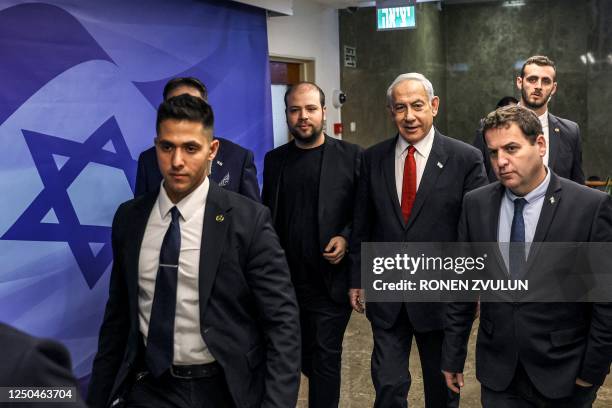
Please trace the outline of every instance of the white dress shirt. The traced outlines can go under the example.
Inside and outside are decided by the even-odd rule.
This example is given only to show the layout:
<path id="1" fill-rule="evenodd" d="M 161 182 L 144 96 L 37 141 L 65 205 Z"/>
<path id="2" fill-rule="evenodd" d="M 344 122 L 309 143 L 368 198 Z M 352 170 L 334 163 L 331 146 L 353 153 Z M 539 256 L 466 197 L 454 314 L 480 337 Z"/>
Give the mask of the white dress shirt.
<path id="1" fill-rule="evenodd" d="M 543 161 L 545 166 L 548 166 L 549 160 L 550 142 L 549 133 L 548 114 L 547 110 L 544 114 L 538 117 L 541 123 L 545 140 L 546 142 L 546 152 L 544 158 L 543 156 Z"/>
<path id="2" fill-rule="evenodd" d="M 433 145 L 435 130 L 433 125 L 426 136 L 414 145 L 416 151 L 414 156 L 415 158 L 417 173 L 416 182 L 417 192 L 419 187 L 427 161 Z M 395 181 L 398 198 L 400 205 L 402 198 L 402 187 L 405 161 L 408 154 L 409 143 L 399 134 L 395 152 Z"/>
<path id="3" fill-rule="evenodd" d="M 199 274 L 200 253 L 204 216 L 207 196 L 209 189 L 209 180 L 207 176 L 204 182 L 191 193 L 176 204 L 171 203 L 162 183 L 159 195 L 149 217 L 143 239 L 139 257 L 138 283 L 139 325 L 146 344 L 160 254 L 163 239 L 171 221 L 170 209 L 176 205 L 181 215 L 179 219 L 181 238 L 177 284 L 177 293 L 174 332 L 174 350 L 173 363 L 179 365 L 203 364 L 212 362 L 214 359 L 203 340 L 200 329 Z"/>

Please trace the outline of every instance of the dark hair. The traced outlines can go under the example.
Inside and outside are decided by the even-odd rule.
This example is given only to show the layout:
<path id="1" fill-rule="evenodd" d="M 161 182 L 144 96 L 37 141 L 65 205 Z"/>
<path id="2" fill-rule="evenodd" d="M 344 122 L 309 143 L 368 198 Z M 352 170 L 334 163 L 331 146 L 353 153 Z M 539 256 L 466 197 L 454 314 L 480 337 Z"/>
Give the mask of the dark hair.
<path id="1" fill-rule="evenodd" d="M 320 101 L 321 107 L 325 107 L 325 95 L 321 88 L 319 86 L 312 82 L 304 81 L 302 81 L 295 84 L 289 86 L 285 93 L 284 100 L 286 108 L 287 108 L 287 102 L 288 96 L 298 88 L 302 86 L 309 86 L 314 88 L 319 91 Z"/>
<path id="2" fill-rule="evenodd" d="M 172 79 L 166 83 L 163 92 L 163 98 L 164 100 L 168 99 L 168 94 L 178 88 L 182 86 L 192 87 L 198 90 L 202 96 L 203 100 L 207 100 L 208 95 L 206 86 L 198 79 L 194 77 L 178 77 Z"/>
<path id="3" fill-rule="evenodd" d="M 496 108 L 498 108 L 510 105 L 515 105 L 519 102 L 515 97 L 511 96 L 505 96 L 499 100 L 496 105 Z"/>
<path id="4" fill-rule="evenodd" d="M 161 103 L 158 108 L 156 124 L 156 130 L 159 136 L 160 125 L 163 121 L 171 119 L 178 120 L 185 120 L 187 121 L 201 123 L 204 129 L 212 129 L 214 125 L 214 115 L 211 107 L 207 102 L 200 98 L 192 96 L 188 94 L 183 94 L 171 98 Z"/>
<path id="5" fill-rule="evenodd" d="M 543 134 L 541 122 L 534 112 L 526 108 L 519 105 L 511 105 L 503 107 L 497 109 L 486 116 L 483 122 L 483 135 L 488 129 L 501 128 L 508 128 L 513 122 L 518 126 L 528 141 L 533 145 L 539 135 Z"/>
<path id="6" fill-rule="evenodd" d="M 556 77 L 556 67 L 554 62 L 549 57 L 545 56 L 536 55 L 528 58 L 522 66 L 520 75 L 523 79 L 525 75 L 525 67 L 531 64 L 535 64 L 539 66 L 550 66 L 554 69 L 553 81 Z"/>

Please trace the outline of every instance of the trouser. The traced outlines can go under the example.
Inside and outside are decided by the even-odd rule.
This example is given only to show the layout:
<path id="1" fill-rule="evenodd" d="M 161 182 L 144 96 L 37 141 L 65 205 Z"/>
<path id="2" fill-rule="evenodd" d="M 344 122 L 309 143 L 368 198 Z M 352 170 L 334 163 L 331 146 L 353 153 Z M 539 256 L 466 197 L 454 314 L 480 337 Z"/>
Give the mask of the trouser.
<path id="1" fill-rule="evenodd" d="M 409 359 L 413 335 L 415 337 L 419 353 L 423 377 L 425 404 L 425 408 L 442 408 L 459 407 L 459 395 L 454 393 L 447 388 L 441 369 L 441 352 L 443 340 L 443 331 L 416 332 L 410 323 L 407 312 L 402 308 L 399 316 L 394 325 L 388 329 L 384 329 L 372 324 L 374 340 L 374 347 L 372 355 L 371 370 L 376 396 L 374 408 L 406 408 L 408 392 L 411 384 L 411 378 L 409 370 Z"/>
<path id="2" fill-rule="evenodd" d="M 126 408 L 148 408 L 152 407 L 159 408 L 231 408 L 235 407 L 222 371 L 211 377 L 187 379 L 175 378 L 168 372 L 155 379 L 148 371 L 142 371 L 137 374 L 136 379 L 126 399 Z"/>
<path id="3" fill-rule="evenodd" d="M 575 385 L 573 394 L 567 398 L 557 399 L 550 399 L 541 394 L 535 387 L 529 378 L 522 365 L 519 363 L 516 370 L 515 375 L 511 383 L 506 390 L 500 391 L 495 391 L 482 385 L 481 390 L 481 398 L 483 407 L 488 408 L 584 408 L 591 407 L 596 397 L 598 387 L 594 386 L 586 388 Z"/>
<path id="4" fill-rule="evenodd" d="M 309 388 L 308 399 L 310 408 L 324 408 L 337 407 L 339 402 L 341 377 L 341 358 L 343 337 L 352 310 L 348 302 L 340 304 L 335 302 L 323 291 L 298 291 L 297 295 L 300 311 L 300 319 L 302 338 L 302 372 L 309 378 Z"/>

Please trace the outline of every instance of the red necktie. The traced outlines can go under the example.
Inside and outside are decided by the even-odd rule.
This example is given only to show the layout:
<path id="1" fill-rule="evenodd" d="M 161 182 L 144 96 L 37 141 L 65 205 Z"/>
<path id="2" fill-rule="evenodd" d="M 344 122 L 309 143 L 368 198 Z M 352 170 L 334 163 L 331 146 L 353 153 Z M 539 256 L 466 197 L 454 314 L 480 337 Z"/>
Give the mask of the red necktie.
<path id="1" fill-rule="evenodd" d="M 414 156 L 415 150 L 414 146 L 409 146 L 407 155 L 405 160 L 402 186 L 401 207 L 403 217 L 405 222 L 407 223 L 414 203 L 417 188 L 416 185 L 416 162 Z"/>

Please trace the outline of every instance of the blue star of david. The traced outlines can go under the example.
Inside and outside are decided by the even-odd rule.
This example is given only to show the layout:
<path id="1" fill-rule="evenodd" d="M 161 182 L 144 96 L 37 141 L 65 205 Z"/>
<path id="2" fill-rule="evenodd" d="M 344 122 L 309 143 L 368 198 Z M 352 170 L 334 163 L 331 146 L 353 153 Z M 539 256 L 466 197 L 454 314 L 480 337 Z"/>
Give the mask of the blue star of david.
<path id="1" fill-rule="evenodd" d="M 81 225 L 68 194 L 67 189 L 89 163 L 97 163 L 122 170 L 134 191 L 136 164 L 129 151 L 116 120 L 112 116 L 90 135 L 88 139 L 81 143 L 26 130 L 22 131 L 43 184 L 44 188 L 1 238 L 5 240 L 17 240 L 67 242 L 89 288 L 93 288 L 112 261 L 111 228 L 106 226 Z M 55 213 L 59 222 L 53 224 L 41 222 L 52 209 Z M 69 159 L 58 169 L 52 154 L 63 155 Z M 102 149 L 110 140 L 113 144 L 115 153 Z M 89 243 L 101 244 L 101 249 L 95 255 Z"/>

